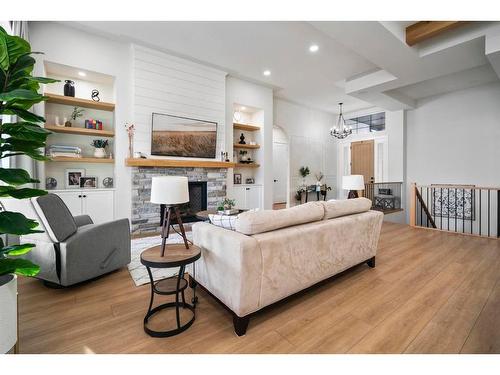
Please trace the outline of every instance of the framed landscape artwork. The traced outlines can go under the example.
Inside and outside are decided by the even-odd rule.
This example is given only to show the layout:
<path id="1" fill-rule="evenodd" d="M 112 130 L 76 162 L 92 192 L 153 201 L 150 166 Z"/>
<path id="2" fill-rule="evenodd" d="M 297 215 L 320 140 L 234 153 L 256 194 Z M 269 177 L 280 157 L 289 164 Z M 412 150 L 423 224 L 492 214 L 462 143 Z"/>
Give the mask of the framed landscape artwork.
<path id="1" fill-rule="evenodd" d="M 217 133 L 217 123 L 209 121 L 163 114 L 152 113 L 152 128 L 151 151 L 151 155 L 204 158 L 216 158 Z"/>

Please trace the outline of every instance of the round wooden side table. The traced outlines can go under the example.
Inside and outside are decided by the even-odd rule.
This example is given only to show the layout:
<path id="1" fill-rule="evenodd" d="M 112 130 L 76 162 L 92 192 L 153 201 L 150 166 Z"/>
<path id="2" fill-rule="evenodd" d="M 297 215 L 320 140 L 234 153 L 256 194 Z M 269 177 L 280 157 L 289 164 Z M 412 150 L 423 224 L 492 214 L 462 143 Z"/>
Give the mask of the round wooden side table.
<path id="1" fill-rule="evenodd" d="M 186 303 L 184 292 L 189 284 L 184 275 L 186 265 L 193 264 L 193 277 L 195 277 L 195 261 L 201 257 L 201 251 L 199 247 L 191 244 L 187 250 L 184 244 L 169 244 L 166 248 L 164 256 L 161 256 L 161 245 L 152 247 L 142 252 L 141 257 L 141 262 L 146 268 L 150 279 L 151 293 L 149 308 L 144 318 L 144 328 L 145 332 L 154 337 L 167 337 L 177 335 L 189 328 L 193 323 L 195 319 L 195 310 L 197 302 L 196 291 L 196 284 L 192 285 L 193 291 L 193 297 L 190 304 Z M 148 321 L 153 315 L 162 310 L 168 308 L 175 308 L 177 328 L 170 330 L 162 331 L 158 331 L 148 328 Z M 151 268 L 175 268 L 179 266 L 179 271 L 178 275 L 156 281 L 153 279 Z M 154 294 L 163 295 L 175 295 L 175 302 L 170 302 L 159 305 L 153 308 Z M 181 326 L 180 315 L 180 308 L 192 311 L 192 318 L 186 323 Z"/>

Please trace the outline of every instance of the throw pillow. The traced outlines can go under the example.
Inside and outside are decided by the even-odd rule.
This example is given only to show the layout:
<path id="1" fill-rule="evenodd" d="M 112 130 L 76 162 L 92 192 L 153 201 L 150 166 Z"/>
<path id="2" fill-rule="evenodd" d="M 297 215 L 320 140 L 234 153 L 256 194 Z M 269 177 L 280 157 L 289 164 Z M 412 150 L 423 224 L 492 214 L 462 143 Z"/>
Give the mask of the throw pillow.
<path id="1" fill-rule="evenodd" d="M 212 224 L 226 229 L 233 230 L 234 232 L 238 215 L 227 215 L 213 214 L 209 214 L 209 219 L 211 223 Z"/>

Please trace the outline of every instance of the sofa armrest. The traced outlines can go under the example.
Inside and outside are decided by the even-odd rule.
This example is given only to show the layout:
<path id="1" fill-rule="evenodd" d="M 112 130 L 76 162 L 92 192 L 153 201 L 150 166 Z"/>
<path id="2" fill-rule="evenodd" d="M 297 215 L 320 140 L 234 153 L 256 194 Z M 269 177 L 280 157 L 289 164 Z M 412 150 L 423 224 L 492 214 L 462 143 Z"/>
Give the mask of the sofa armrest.
<path id="1" fill-rule="evenodd" d="M 75 222 L 78 228 L 79 227 L 86 225 L 93 224 L 93 222 L 89 215 L 78 215 L 74 217 Z"/>
<path id="2" fill-rule="evenodd" d="M 62 269 L 61 272 L 61 285 L 69 285 L 101 275 L 110 271 L 124 266 L 130 263 L 131 255 L 131 250 L 130 227 L 128 219 L 122 219 L 100 224 L 92 224 L 79 227 L 77 232 L 60 245 Z"/>
<path id="3" fill-rule="evenodd" d="M 259 246 L 256 240 L 252 237 L 207 223 L 199 222 L 192 226 L 194 244 L 202 248 L 202 256 L 196 265 L 196 279 L 207 289 L 235 313 L 242 317 L 259 309 L 262 271 L 262 258 Z"/>

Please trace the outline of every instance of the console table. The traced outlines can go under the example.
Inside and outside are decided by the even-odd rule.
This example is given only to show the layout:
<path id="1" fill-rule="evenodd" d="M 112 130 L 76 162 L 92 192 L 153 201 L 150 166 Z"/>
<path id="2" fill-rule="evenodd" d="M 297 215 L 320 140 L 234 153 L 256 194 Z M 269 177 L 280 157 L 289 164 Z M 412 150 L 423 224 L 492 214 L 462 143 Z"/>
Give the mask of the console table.
<path id="1" fill-rule="evenodd" d="M 144 251 L 141 255 L 141 262 L 146 268 L 150 279 L 151 291 L 151 295 L 148 310 L 144 319 L 144 331 L 153 337 L 167 337 L 177 335 L 189 328 L 193 323 L 195 319 L 195 310 L 197 302 L 196 291 L 196 284 L 192 284 L 193 292 L 193 297 L 190 304 L 186 303 L 184 291 L 189 285 L 188 281 L 184 278 L 185 268 L 187 264 L 193 264 L 193 277 L 195 277 L 195 261 L 201 257 L 201 251 L 199 247 L 191 244 L 187 250 L 184 244 L 169 244 L 166 248 L 164 256 L 161 256 L 161 245 L 152 247 Z M 148 322 L 151 316 L 164 309 L 175 308 L 177 328 L 169 330 L 161 331 L 153 330 L 148 327 Z M 178 275 L 156 281 L 153 279 L 151 268 L 176 268 L 179 267 Z M 159 305 L 153 308 L 154 298 L 155 294 L 162 295 L 175 295 L 175 302 L 170 302 Z M 180 308 L 192 311 L 192 318 L 186 323 L 181 325 L 180 314 Z"/>

